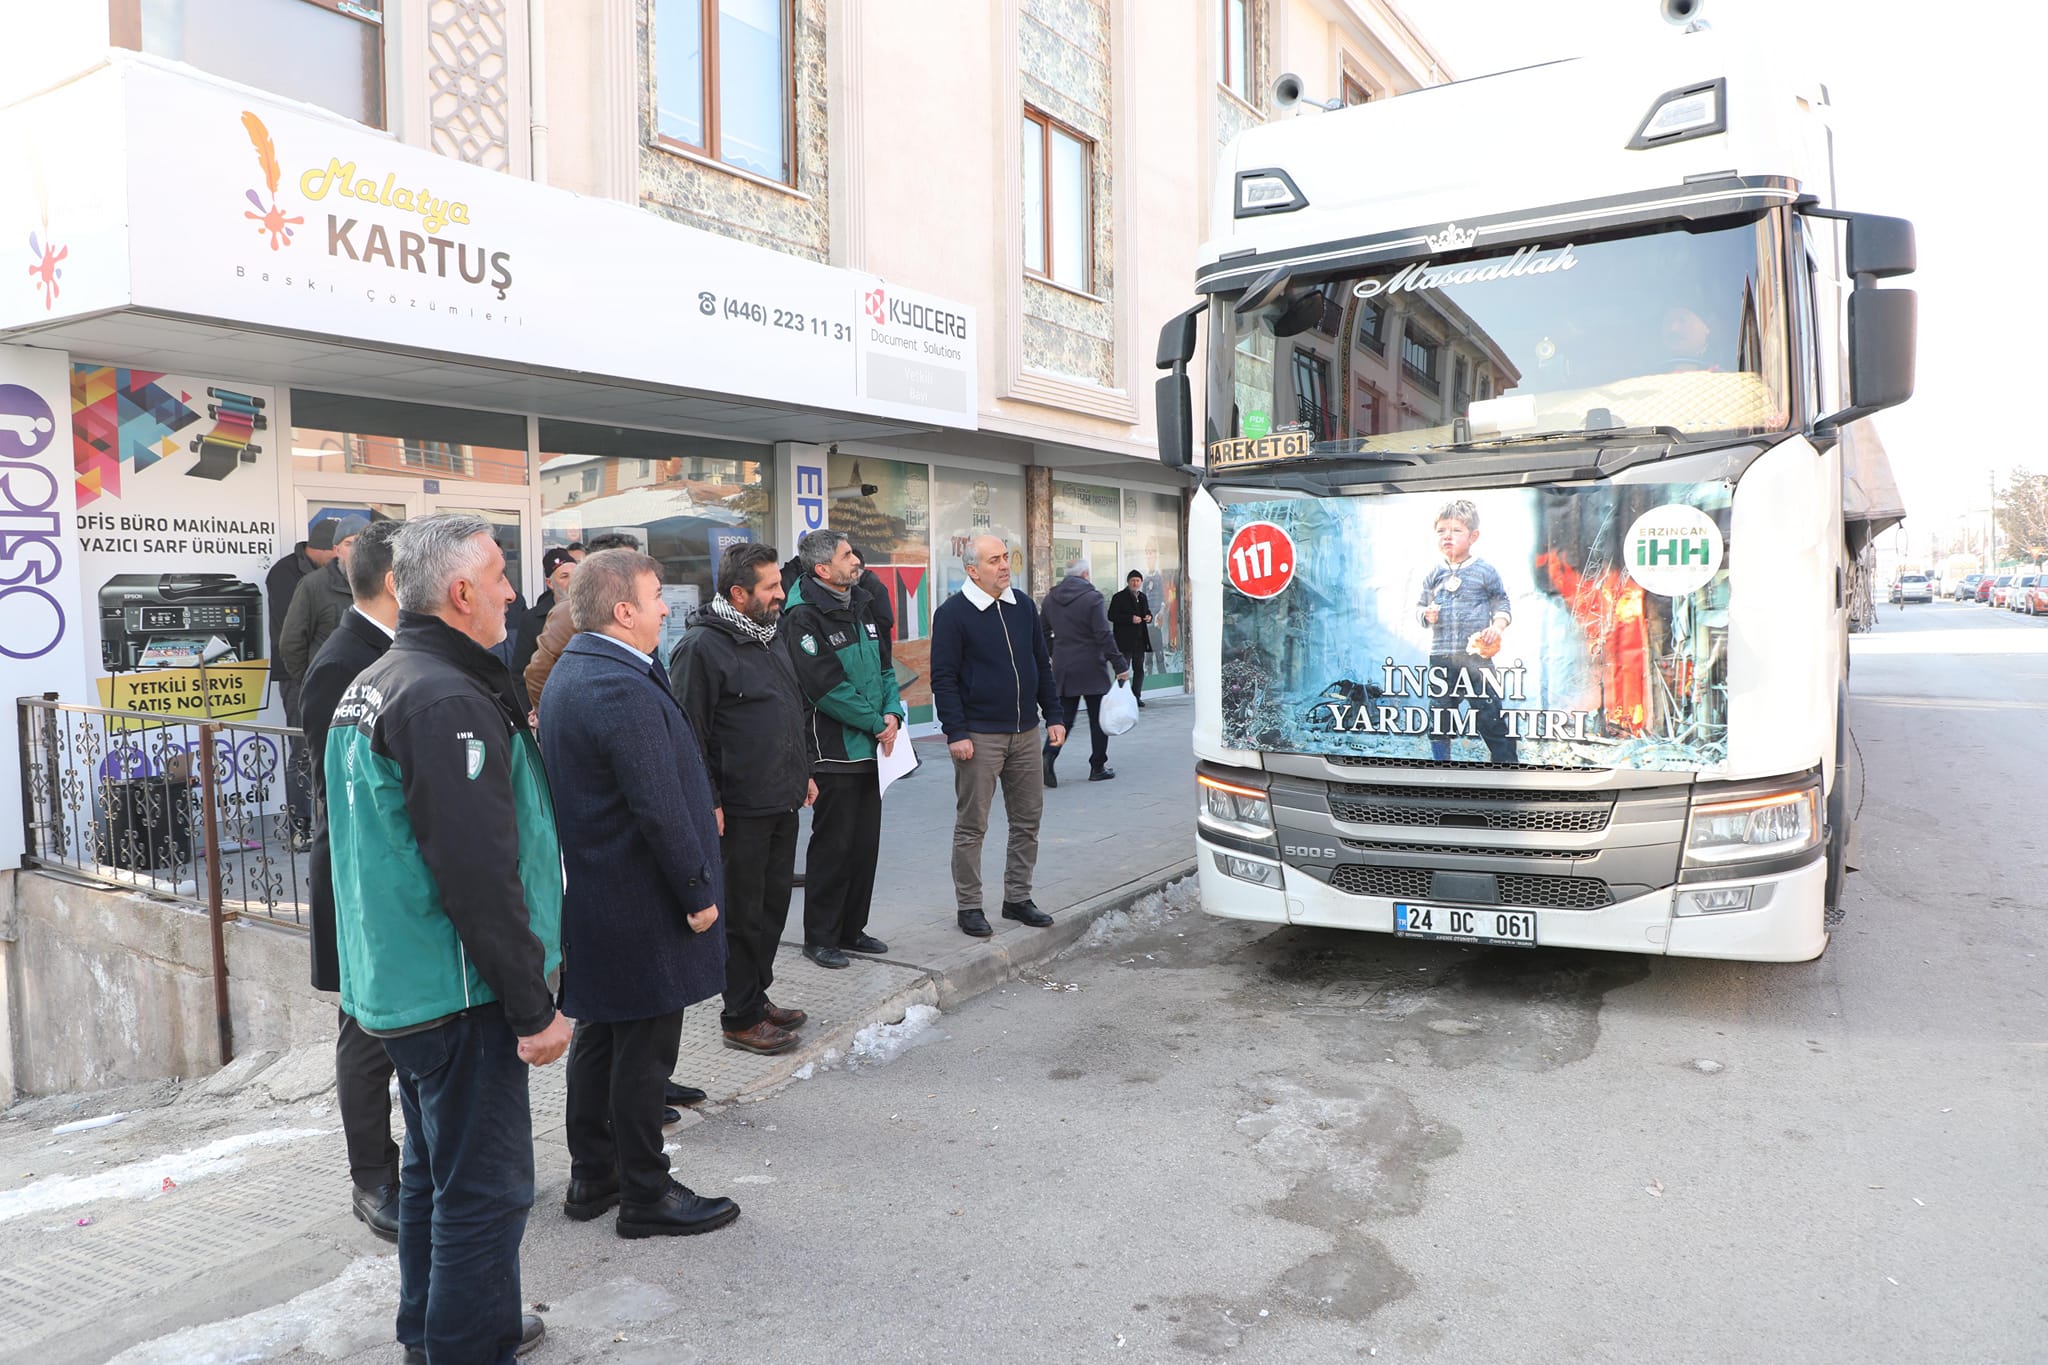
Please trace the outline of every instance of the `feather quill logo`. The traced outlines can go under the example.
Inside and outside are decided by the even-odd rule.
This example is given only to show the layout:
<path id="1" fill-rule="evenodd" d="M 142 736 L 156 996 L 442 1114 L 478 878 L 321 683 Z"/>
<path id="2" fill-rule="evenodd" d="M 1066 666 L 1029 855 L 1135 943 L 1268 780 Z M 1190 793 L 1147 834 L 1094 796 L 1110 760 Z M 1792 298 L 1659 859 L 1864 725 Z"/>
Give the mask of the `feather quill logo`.
<path id="1" fill-rule="evenodd" d="M 262 120 L 252 112 L 244 111 L 241 121 L 254 147 L 269 195 L 268 206 L 254 189 L 244 192 L 257 212 L 244 211 L 245 218 L 257 223 L 259 232 L 269 234 L 271 250 L 275 251 L 292 242 L 293 228 L 304 225 L 304 216 L 287 216 L 276 202 L 281 172 L 271 135 Z"/>

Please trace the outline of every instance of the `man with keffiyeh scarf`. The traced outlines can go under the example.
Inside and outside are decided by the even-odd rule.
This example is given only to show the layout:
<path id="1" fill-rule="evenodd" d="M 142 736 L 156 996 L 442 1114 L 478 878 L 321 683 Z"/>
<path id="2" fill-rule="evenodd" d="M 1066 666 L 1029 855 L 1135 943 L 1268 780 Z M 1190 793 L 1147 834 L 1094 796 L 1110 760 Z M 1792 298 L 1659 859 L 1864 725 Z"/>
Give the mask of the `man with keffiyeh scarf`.
<path id="1" fill-rule="evenodd" d="M 721 1025 L 728 1046 L 770 1055 L 793 1048 L 805 1011 L 778 1007 L 768 997 L 774 958 L 790 906 L 800 809 L 815 801 L 810 728 L 804 721 L 804 698 L 790 657 L 777 638 L 784 595 L 773 546 L 742 541 L 728 547 L 717 564 L 717 596 L 693 614 L 668 663 L 673 691 L 701 742 L 717 802 L 726 885 L 727 976 Z"/>

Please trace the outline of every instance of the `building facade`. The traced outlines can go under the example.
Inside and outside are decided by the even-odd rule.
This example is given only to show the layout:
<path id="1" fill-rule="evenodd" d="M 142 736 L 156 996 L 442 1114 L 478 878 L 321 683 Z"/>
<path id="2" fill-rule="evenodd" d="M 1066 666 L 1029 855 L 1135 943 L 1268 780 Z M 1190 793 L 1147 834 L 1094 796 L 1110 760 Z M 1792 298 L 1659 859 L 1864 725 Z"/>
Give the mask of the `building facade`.
<path id="1" fill-rule="evenodd" d="M 1156 461 L 1150 391 L 1157 328 L 1189 305 L 1217 147 L 1247 124 L 1276 116 L 1272 80 L 1291 69 L 1321 98 L 1380 99 L 1446 78 L 1424 42 L 1381 0 L 248 0 L 230 7 L 146 0 L 10 8 L 0 40 L 0 233 L 17 265 L 0 276 L 0 444 L 12 517 L 35 526 L 0 574 L 9 695 L 48 690 L 95 703 L 275 719 L 260 619 L 263 572 L 325 517 L 469 509 L 490 520 L 529 598 L 545 547 L 625 529 L 662 562 L 675 608 L 704 600 L 721 547 L 738 537 L 790 548 L 804 529 L 843 527 L 896 593 L 899 676 L 917 724 L 931 722 L 924 645 L 933 608 L 964 581 L 958 553 L 982 531 L 1008 538 L 1035 593 L 1081 556 L 1107 589 L 1139 568 L 1164 619 L 1152 687 L 1183 683 L 1185 477 Z M 1314 336 L 1333 396 L 1391 363 L 1366 340 Z"/>

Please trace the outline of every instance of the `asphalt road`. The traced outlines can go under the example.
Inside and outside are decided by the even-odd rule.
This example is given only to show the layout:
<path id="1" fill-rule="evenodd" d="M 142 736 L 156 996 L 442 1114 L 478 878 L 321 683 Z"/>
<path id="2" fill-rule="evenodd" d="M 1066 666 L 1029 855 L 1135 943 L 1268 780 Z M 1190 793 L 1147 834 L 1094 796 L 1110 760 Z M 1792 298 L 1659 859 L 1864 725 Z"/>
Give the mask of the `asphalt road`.
<path id="1" fill-rule="evenodd" d="M 1878 632 L 1855 642 L 1856 732 L 1866 763 L 1863 856 L 1843 927 L 1818 963 L 1764 966 L 1550 951 L 1462 950 L 1369 936 L 1244 926 L 1163 910 L 942 1018 L 938 1033 L 885 1065 L 827 1072 L 678 1134 L 678 1175 L 745 1206 L 733 1228 L 681 1243 L 630 1243 L 556 1215 L 560 1174 L 546 1174 L 525 1250 L 527 1295 L 551 1302 L 549 1362 L 1185 1360 L 1306 1361 L 2008 1361 L 2048 1359 L 2048 958 L 2041 780 L 2048 762 L 2048 625 L 1972 606 L 1886 608 Z"/>

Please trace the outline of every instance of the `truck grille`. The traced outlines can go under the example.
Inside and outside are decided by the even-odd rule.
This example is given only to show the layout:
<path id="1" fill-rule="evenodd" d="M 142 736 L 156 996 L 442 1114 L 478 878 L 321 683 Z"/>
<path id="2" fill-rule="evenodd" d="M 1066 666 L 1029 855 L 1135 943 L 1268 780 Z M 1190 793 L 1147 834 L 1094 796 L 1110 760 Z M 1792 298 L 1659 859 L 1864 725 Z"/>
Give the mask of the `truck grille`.
<path id="1" fill-rule="evenodd" d="M 1407 842 L 1369 841 L 1344 838 L 1339 841 L 1348 849 L 1361 853 L 1388 852 L 1433 856 L 1482 857 L 1528 859 L 1561 858 L 1567 859 L 1586 856 L 1584 850 L 1561 849 L 1507 848 Z"/>
<path id="2" fill-rule="evenodd" d="M 1462 768 L 1492 771 L 1547 771 L 1604 772 L 1609 770 L 1569 765 L 1557 765 L 1459 761 L 1454 765 Z M 1346 767 L 1393 767 L 1415 769 L 1418 765 L 1415 759 L 1377 756 L 1327 756 L 1326 761 L 1333 766 Z"/>
<path id="3" fill-rule="evenodd" d="M 1603 794 L 1561 793 L 1503 799 L 1503 792 L 1476 792 L 1460 789 L 1332 787 L 1329 803 L 1332 816 L 1342 822 L 1428 828 L 1458 828 L 1539 832 L 1596 832 L 1606 828 L 1611 814 L 1612 798 Z"/>
<path id="4" fill-rule="evenodd" d="M 1499 906 L 1575 910 L 1597 909 L 1613 904 L 1613 895 L 1604 880 L 1508 873 L 1497 878 Z M 1446 900 L 1432 895 L 1433 875 L 1429 870 L 1349 864 L 1334 869 L 1329 882 L 1334 888 L 1347 894 L 1406 900 Z"/>

